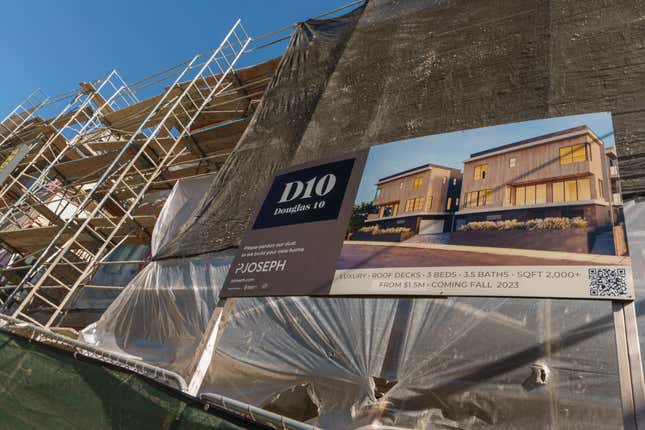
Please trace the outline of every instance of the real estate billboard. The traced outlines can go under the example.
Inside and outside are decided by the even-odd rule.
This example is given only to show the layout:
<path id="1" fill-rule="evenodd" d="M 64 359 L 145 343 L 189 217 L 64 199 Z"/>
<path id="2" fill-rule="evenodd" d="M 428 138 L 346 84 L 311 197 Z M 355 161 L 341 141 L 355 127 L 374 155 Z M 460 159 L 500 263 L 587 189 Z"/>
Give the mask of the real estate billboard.
<path id="1" fill-rule="evenodd" d="M 233 263 L 220 296 L 333 295 L 506 296 L 633 300 L 633 284 L 620 191 L 620 181 L 611 118 L 607 112 L 517 123 L 416 138 L 376 145 L 367 150 L 284 169 L 275 176 Z"/>

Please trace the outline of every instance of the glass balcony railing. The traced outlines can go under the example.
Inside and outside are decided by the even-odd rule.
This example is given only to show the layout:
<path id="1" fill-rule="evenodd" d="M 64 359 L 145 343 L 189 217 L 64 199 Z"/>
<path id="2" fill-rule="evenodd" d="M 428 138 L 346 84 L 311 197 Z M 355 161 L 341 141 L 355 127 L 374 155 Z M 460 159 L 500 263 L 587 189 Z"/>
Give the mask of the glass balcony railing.
<path id="1" fill-rule="evenodd" d="M 617 177 L 619 175 L 618 172 L 618 167 L 616 166 L 610 166 L 610 175 L 613 177 Z"/>

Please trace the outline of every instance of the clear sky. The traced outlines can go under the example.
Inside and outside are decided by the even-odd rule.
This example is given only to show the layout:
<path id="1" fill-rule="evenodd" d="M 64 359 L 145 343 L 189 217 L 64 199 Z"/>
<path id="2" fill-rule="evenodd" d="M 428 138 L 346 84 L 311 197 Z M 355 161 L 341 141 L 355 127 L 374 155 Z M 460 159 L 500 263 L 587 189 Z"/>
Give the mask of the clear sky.
<path id="1" fill-rule="evenodd" d="M 610 113 L 596 113 L 514 123 L 470 130 L 420 137 L 376 146 L 371 148 L 357 195 L 356 202 L 372 201 L 376 191 L 375 185 L 379 178 L 428 163 L 443 165 L 463 169 L 462 162 L 468 158 L 471 153 L 566 129 L 583 125 L 589 126 L 608 148 L 615 145 L 612 121 Z"/>
<path id="2" fill-rule="evenodd" d="M 260 35 L 348 4 L 351 0 L 243 0 L 231 1 L 199 0 L 158 0 L 152 1 L 130 0 L 36 0 L 28 1 L 2 1 L 2 24 L 0 30 L 2 53 L 0 72 L 0 118 L 4 116 L 36 88 L 41 88 L 50 96 L 76 88 L 78 82 L 96 80 L 115 67 L 127 82 L 133 82 L 187 59 L 198 53 L 214 49 L 238 17 L 242 19 L 250 36 Z"/>

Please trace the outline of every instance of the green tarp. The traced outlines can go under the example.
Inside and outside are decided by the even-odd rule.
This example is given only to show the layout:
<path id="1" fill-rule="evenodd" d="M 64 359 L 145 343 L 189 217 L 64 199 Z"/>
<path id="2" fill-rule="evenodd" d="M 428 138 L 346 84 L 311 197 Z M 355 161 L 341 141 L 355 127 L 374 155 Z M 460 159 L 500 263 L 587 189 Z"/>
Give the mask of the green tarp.
<path id="1" fill-rule="evenodd" d="M 260 427 L 224 413 L 218 414 L 204 411 L 201 404 L 136 374 L 102 364 L 96 361 L 82 358 L 75 358 L 72 354 L 0 331 L 0 430 L 41 429 L 157 429 L 244 429 Z"/>

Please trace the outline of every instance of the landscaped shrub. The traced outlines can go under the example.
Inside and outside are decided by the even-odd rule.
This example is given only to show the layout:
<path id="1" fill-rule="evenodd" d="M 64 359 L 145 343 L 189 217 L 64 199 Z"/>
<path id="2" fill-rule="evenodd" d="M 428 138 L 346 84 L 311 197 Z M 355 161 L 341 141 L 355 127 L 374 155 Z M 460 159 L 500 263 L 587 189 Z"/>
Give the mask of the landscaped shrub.
<path id="1" fill-rule="evenodd" d="M 514 230 L 561 230 L 575 228 L 584 228 L 588 227 L 588 222 L 584 219 L 580 217 L 569 218 L 565 217 L 550 217 L 541 219 L 533 219 L 525 221 L 510 220 L 494 221 L 474 221 L 466 224 L 459 228 L 459 231 L 491 231 Z"/>
<path id="2" fill-rule="evenodd" d="M 364 233 L 371 233 L 372 235 L 391 234 L 396 234 L 412 232 L 410 228 L 404 227 L 393 227 L 382 229 L 377 225 L 373 226 L 368 226 L 360 228 L 358 231 Z"/>
<path id="3" fill-rule="evenodd" d="M 378 230 L 378 225 L 373 225 L 375 226 L 365 226 L 358 229 L 358 232 L 366 233 L 370 233 L 374 234 L 374 231 Z"/>
<path id="4" fill-rule="evenodd" d="M 393 227 L 389 228 L 376 230 L 378 231 L 372 234 L 378 235 L 381 234 L 396 234 L 412 232 L 410 231 L 412 230 L 406 227 Z"/>

